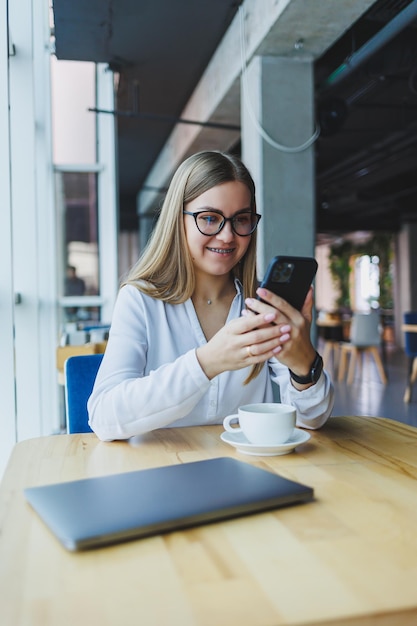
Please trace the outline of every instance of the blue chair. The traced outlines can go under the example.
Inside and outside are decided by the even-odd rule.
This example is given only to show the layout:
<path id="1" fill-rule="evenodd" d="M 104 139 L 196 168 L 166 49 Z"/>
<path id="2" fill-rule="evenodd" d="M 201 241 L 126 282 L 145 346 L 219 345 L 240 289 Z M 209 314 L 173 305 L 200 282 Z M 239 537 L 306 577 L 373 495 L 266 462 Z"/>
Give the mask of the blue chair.
<path id="1" fill-rule="evenodd" d="M 67 425 L 67 433 L 78 433 L 93 432 L 88 424 L 87 401 L 92 391 L 96 376 L 104 354 L 93 354 L 91 355 L 80 355 L 69 357 L 64 364 L 65 380 L 65 398 Z"/>
<path id="2" fill-rule="evenodd" d="M 411 401 L 412 387 L 417 378 L 417 312 L 406 312 L 403 317 L 404 323 L 403 327 L 405 342 L 405 351 L 409 359 L 409 369 L 407 385 L 404 396 L 404 402 L 408 403 Z"/>

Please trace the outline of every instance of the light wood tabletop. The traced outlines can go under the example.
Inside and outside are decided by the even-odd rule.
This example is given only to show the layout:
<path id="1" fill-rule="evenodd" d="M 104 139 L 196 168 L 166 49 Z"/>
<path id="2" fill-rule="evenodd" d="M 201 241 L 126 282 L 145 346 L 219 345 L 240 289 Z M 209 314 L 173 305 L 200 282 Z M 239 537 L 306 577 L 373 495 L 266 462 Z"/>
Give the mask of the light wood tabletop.
<path id="1" fill-rule="evenodd" d="M 417 624 L 417 429 L 384 418 L 334 417 L 291 455 L 268 457 L 242 455 L 220 440 L 221 427 L 215 426 L 159 430 L 140 438 L 136 445 L 126 442 L 101 443 L 94 434 L 59 435 L 24 441 L 15 446 L 0 488 L 0 623 L 9 626 L 116 626 L 197 626 L 360 625 L 405 626 Z M 316 495 L 313 502 L 80 553 L 67 552 L 28 505 L 22 492 L 25 487 L 211 458 L 229 455 L 313 487 Z"/>
<path id="2" fill-rule="evenodd" d="M 402 326 L 401 327 L 404 332 L 417 332 L 417 324 L 402 324 Z"/>

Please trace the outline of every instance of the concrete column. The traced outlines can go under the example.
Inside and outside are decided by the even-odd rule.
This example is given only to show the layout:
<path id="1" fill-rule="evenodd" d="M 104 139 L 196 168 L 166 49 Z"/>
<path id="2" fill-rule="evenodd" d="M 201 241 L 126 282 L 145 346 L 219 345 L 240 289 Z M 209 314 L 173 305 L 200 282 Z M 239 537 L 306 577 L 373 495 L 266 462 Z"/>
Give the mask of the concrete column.
<path id="1" fill-rule="evenodd" d="M 314 108 L 313 65 L 310 60 L 293 58 L 269 57 L 254 57 L 242 80 L 242 158 L 254 177 L 257 189 L 258 212 L 263 215 L 259 228 L 259 273 L 263 273 L 271 257 L 278 254 L 287 255 L 314 256 L 315 240 L 315 192 L 314 145 L 298 151 L 291 150 L 304 144 L 314 133 Z M 250 109 L 266 133 L 282 147 L 272 146 L 262 137 L 253 120 Z"/>

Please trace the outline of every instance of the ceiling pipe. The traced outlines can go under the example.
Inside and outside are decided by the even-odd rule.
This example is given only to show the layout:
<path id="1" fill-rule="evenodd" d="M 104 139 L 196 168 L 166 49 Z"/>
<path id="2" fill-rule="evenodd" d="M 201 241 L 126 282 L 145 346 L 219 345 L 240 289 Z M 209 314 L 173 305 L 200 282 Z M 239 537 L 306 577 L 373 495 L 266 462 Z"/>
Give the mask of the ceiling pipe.
<path id="1" fill-rule="evenodd" d="M 333 184 L 337 185 L 348 176 L 350 177 L 360 170 L 367 167 L 368 169 L 381 162 L 386 162 L 394 156 L 409 154 L 415 154 L 417 143 L 417 124 L 411 124 L 407 128 L 392 135 L 368 148 L 364 149 L 357 153 L 330 167 L 325 171 L 318 175 L 318 181 L 322 184 L 328 185 Z"/>
<path id="2" fill-rule="evenodd" d="M 324 83 L 322 89 L 326 89 L 341 83 L 344 80 L 354 71 L 363 64 L 384 46 L 399 34 L 417 18 L 417 0 L 414 0 L 373 37 L 356 52 L 351 55 L 346 62 L 342 64 L 331 73 Z"/>

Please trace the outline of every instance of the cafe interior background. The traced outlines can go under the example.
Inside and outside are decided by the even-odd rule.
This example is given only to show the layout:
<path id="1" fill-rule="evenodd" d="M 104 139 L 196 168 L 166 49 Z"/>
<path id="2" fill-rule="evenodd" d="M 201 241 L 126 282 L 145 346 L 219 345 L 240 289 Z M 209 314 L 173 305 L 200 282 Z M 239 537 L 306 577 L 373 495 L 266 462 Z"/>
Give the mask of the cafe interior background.
<path id="1" fill-rule="evenodd" d="M 242 156 L 254 175 L 258 191 L 258 209 L 264 216 L 259 229 L 259 274 L 274 254 L 315 255 L 320 265 L 315 285 L 317 318 L 335 314 L 348 317 L 353 310 L 379 310 L 391 344 L 403 351 L 402 319 L 404 311 L 417 309 L 417 191 L 415 172 L 417 164 L 417 0 L 334 1 L 213 0 L 209 3 L 158 0 L 90 3 L 79 0 L 19 0 L 1 0 L 0 31 L 0 126 L 0 159 L 2 210 L 0 214 L 0 300 L 1 332 L 0 373 L 2 404 L 0 475 L 16 440 L 62 432 L 65 427 L 64 394 L 56 354 L 67 342 L 88 341 L 91 332 L 104 339 L 121 278 L 138 256 L 149 235 L 169 179 L 179 162 L 200 149 L 230 150 Z M 72 290 L 65 278 L 67 265 L 74 266 L 81 281 Z"/>

